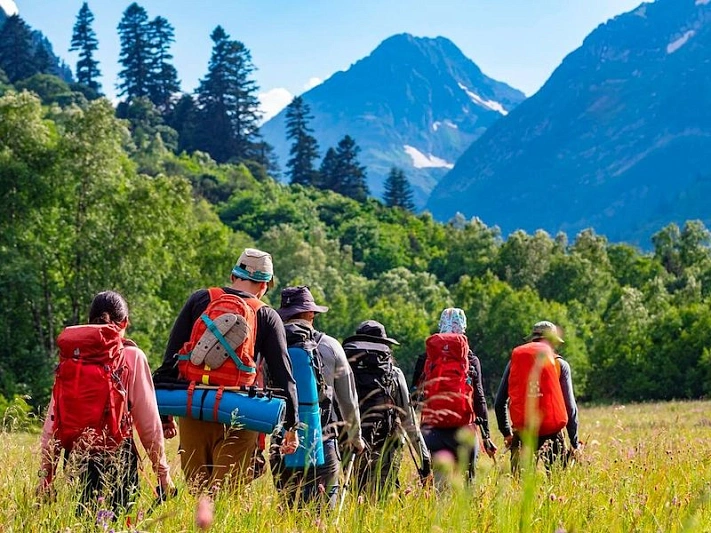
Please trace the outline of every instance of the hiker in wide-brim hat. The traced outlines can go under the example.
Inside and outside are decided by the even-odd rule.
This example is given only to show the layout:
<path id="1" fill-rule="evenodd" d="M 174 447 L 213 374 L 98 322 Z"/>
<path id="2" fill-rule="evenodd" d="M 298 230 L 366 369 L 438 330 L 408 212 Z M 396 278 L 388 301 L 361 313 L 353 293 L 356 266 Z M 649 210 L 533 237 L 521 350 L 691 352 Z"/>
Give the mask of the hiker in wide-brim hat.
<path id="1" fill-rule="evenodd" d="M 397 366 L 392 356 L 392 347 L 400 344 L 397 340 L 388 336 L 384 325 L 376 320 L 365 320 L 358 325 L 355 334 L 344 339 L 343 346 L 354 374 L 359 401 L 364 439 L 367 445 L 365 452 L 357 457 L 354 467 L 354 473 L 359 491 L 370 496 L 385 497 L 393 488 L 398 486 L 398 476 L 403 446 L 406 442 L 413 454 L 422 481 L 428 479 L 431 472 L 431 459 L 418 425 L 410 401 L 408 386 L 403 373 Z"/>
<path id="2" fill-rule="evenodd" d="M 283 320 L 290 349 L 294 347 L 295 332 L 314 340 L 316 345 L 313 355 L 323 381 L 324 390 L 319 393 L 319 403 L 324 463 L 311 469 L 301 468 L 287 468 L 284 456 L 278 449 L 279 436 L 273 436 L 270 452 L 270 462 L 275 485 L 291 504 L 303 504 L 315 499 L 320 499 L 332 508 L 336 506 L 339 494 L 344 489 L 340 485 L 341 457 L 345 455 L 346 447 L 361 453 L 365 446 L 361 436 L 361 424 L 358 406 L 358 399 L 352 372 L 343 349 L 338 340 L 315 329 L 314 320 L 318 314 L 326 313 L 329 307 L 317 304 L 308 286 L 285 287 L 281 294 L 281 306 L 277 311 Z M 343 435 L 346 446 L 339 451 L 338 436 Z M 338 404 L 338 409 L 334 409 L 334 402 Z M 294 374 L 300 375 L 295 367 Z"/>

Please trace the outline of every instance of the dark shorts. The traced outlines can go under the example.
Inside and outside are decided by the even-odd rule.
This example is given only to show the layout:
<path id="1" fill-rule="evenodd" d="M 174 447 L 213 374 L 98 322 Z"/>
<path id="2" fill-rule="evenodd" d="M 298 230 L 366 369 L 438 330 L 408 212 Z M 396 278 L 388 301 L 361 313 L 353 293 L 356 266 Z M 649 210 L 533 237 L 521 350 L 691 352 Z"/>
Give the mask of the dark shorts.
<path id="1" fill-rule="evenodd" d="M 473 446 L 464 444 L 459 442 L 457 435 L 462 428 L 435 428 L 427 426 L 423 426 L 421 430 L 426 444 L 433 458 L 437 452 L 448 451 L 455 457 L 458 462 L 463 458 L 467 463 L 459 466 L 460 470 L 466 471 L 469 478 L 473 480 L 478 456 L 478 441 L 474 439 L 475 445 Z"/>

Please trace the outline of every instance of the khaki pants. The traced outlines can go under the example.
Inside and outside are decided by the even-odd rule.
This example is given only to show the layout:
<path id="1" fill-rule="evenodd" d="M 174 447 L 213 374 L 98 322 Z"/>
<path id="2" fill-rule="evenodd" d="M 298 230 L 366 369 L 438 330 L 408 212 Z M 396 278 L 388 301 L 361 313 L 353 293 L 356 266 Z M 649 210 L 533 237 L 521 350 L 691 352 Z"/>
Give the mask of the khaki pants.
<path id="1" fill-rule="evenodd" d="M 211 489 L 215 485 L 222 485 L 226 477 L 231 485 L 247 484 L 253 480 L 252 463 L 259 433 L 247 430 L 231 428 L 221 423 L 209 422 L 186 418 L 179 418 L 179 431 L 181 455 L 181 465 L 188 484 L 194 488 L 200 488 L 206 485 Z"/>

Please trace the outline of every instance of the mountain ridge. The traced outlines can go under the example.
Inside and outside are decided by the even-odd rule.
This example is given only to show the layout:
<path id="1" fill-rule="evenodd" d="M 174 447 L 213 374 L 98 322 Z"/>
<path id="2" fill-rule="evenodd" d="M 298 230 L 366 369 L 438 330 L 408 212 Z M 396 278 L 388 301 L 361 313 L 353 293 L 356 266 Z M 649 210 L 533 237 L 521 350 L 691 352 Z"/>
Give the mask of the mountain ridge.
<path id="1" fill-rule="evenodd" d="M 614 240 L 645 241 L 650 237 L 649 224 L 697 178 L 711 172 L 711 133 L 710 63 L 705 52 L 711 48 L 711 5 L 688 0 L 685 4 L 661 0 L 646 3 L 597 27 L 579 48 L 568 54 L 541 89 L 472 144 L 434 190 L 426 206 L 437 219 L 446 220 L 458 211 L 467 216 L 477 216 L 490 225 L 499 225 L 505 234 L 518 229 L 576 232 L 590 226 Z M 709 213 L 689 212 L 690 219 Z"/>
<path id="2" fill-rule="evenodd" d="M 367 167 L 371 192 L 377 196 L 382 194 L 384 180 L 392 166 L 402 167 L 414 188 L 416 204 L 423 205 L 429 192 L 458 156 L 490 125 L 525 99 L 524 94 L 504 83 L 488 77 L 446 37 L 426 38 L 403 33 L 386 38 L 367 56 L 353 63 L 347 70 L 337 72 L 325 81 L 301 95 L 314 117 L 311 123 L 322 154 L 345 135 L 351 135 L 362 149 L 361 162 Z M 263 125 L 261 130 L 266 141 L 273 145 L 282 165 L 288 158 L 289 144 L 285 137 L 285 110 Z"/>

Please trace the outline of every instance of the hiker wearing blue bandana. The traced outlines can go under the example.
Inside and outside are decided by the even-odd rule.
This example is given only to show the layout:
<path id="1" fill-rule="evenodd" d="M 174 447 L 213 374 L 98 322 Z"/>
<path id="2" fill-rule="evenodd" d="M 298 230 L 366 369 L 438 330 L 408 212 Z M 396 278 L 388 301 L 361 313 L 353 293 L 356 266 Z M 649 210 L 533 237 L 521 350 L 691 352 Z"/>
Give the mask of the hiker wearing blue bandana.
<path id="1" fill-rule="evenodd" d="M 215 385 L 258 385 L 261 377 L 257 369 L 264 367 L 264 384 L 282 390 L 286 399 L 285 432 L 281 451 L 286 454 L 294 453 L 298 445 L 296 431 L 298 421 L 296 384 L 287 350 L 284 325 L 277 312 L 260 301 L 273 284 L 273 268 L 271 254 L 248 247 L 243 251 L 231 272 L 231 284 L 220 288 L 201 289 L 191 295 L 180 312 L 171 331 L 162 366 L 154 373 L 154 382 L 159 383 L 184 381 Z M 220 486 L 227 476 L 231 483 L 248 483 L 255 477 L 253 461 L 260 437 L 257 432 L 216 422 L 186 418 L 180 418 L 179 429 L 182 467 L 189 484 L 194 488 Z M 194 364 L 191 352 L 194 345 L 195 329 L 213 301 L 224 297 L 236 301 L 244 307 L 246 319 L 241 332 L 245 340 L 239 346 L 238 360 L 227 359 L 219 368 L 212 364 Z M 169 438 L 176 436 L 176 425 L 170 416 L 163 423 L 164 435 Z"/>

